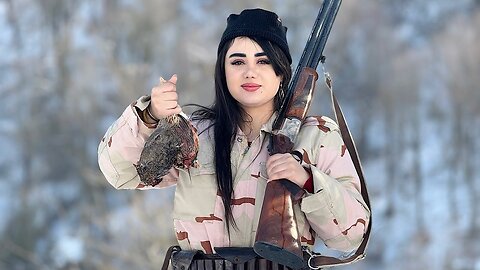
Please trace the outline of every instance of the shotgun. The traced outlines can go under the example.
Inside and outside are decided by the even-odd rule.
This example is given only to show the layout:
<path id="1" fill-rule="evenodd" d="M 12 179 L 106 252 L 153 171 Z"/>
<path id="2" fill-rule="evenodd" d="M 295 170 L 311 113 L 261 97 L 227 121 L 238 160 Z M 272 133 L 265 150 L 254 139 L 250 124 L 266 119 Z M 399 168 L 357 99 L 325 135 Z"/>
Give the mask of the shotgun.
<path id="1" fill-rule="evenodd" d="M 302 122 L 305 118 L 311 103 L 316 82 L 318 77 L 316 69 L 320 61 L 324 62 L 323 50 L 342 0 L 324 0 L 320 9 L 304 50 L 288 87 L 285 100 L 275 121 L 268 151 L 271 155 L 279 153 L 291 153 Z M 298 203 L 304 194 L 304 190 L 286 179 L 271 181 L 267 183 L 266 189 L 254 246 L 254 251 L 259 255 L 267 259 L 284 265 L 294 269 L 300 269 L 306 267 L 306 263 L 304 259 L 297 225 L 293 210 L 293 206 Z"/>

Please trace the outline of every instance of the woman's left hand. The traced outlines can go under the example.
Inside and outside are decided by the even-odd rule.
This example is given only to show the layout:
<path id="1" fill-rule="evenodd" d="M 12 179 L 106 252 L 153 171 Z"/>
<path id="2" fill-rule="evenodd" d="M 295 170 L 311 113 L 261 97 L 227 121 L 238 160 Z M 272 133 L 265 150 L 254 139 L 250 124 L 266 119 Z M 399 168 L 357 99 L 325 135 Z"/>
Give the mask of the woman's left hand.
<path id="1" fill-rule="evenodd" d="M 305 169 L 289 152 L 285 154 L 276 154 L 271 156 L 267 159 L 266 166 L 268 178 L 268 181 L 284 179 L 287 179 L 296 184 L 303 189 L 305 182 L 309 179 L 310 175 Z"/>

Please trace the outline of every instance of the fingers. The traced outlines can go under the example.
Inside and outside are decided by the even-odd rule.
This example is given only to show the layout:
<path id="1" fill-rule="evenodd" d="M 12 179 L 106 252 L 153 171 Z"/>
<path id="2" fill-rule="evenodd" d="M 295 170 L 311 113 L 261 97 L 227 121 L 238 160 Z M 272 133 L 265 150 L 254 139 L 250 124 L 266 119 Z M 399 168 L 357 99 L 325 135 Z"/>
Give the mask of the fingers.
<path id="1" fill-rule="evenodd" d="M 303 167 L 291 154 L 287 153 L 288 154 L 276 154 L 269 157 L 266 164 L 268 179 L 269 177 L 269 181 L 283 179 L 287 179 L 302 187 L 307 179 L 309 178 L 309 174 Z"/>
<path id="2" fill-rule="evenodd" d="M 165 83 L 165 82 L 169 82 L 176 85 L 178 77 L 177 74 L 173 74 L 169 80 L 167 81 L 162 77 L 159 78 L 159 85 Z"/>
<path id="3" fill-rule="evenodd" d="M 172 109 L 171 108 L 171 113 L 174 114 L 179 114 L 183 111 L 182 110 L 181 108 L 178 104 L 177 107 L 176 107 Z"/>
<path id="4" fill-rule="evenodd" d="M 160 95 L 164 101 L 178 101 L 178 96 L 176 92 L 177 91 L 170 91 L 166 92 L 156 93 L 159 97 Z"/>
<path id="5" fill-rule="evenodd" d="M 176 85 L 177 79 L 176 75 L 173 75 L 171 79 L 168 81 L 167 82 L 164 78 L 160 77 L 159 82 L 159 84 L 152 89 L 158 92 L 176 92 Z"/>
<path id="6" fill-rule="evenodd" d="M 178 103 L 178 95 L 176 91 L 177 75 L 174 73 L 168 81 L 161 77 L 159 79 L 159 84 L 151 89 L 151 97 L 150 110 L 153 115 L 158 118 L 163 118 L 171 115 L 180 113 L 182 110 Z"/>
<path id="7" fill-rule="evenodd" d="M 276 154 L 271 156 L 267 159 L 266 166 L 268 175 L 270 180 L 278 179 L 284 175 L 285 175 L 285 171 L 292 167 L 293 167 L 291 163 L 290 165 L 289 159 L 292 156 L 289 154 Z"/>
<path id="8" fill-rule="evenodd" d="M 177 74 L 173 74 L 172 76 L 168 81 L 171 83 L 176 84 L 177 82 Z"/>

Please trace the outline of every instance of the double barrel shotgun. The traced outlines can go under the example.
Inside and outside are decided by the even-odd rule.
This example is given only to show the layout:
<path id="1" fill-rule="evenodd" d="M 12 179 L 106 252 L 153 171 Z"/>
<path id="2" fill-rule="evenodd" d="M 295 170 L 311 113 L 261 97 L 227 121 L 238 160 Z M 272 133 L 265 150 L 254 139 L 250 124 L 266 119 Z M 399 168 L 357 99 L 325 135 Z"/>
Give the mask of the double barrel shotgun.
<path id="1" fill-rule="evenodd" d="M 266 189 L 254 246 L 254 251 L 259 255 L 264 258 L 289 267 L 293 269 L 300 269 L 309 267 L 315 269 L 322 267 L 352 263 L 363 258 L 371 229 L 371 219 L 361 244 L 355 253 L 346 259 L 342 259 L 316 254 L 312 256 L 310 254 L 304 255 L 293 209 L 294 205 L 298 203 L 304 194 L 304 190 L 286 179 L 271 181 L 267 183 Z M 268 151 L 271 155 L 279 153 L 291 153 L 302 122 L 305 118 L 311 103 L 316 82 L 318 77 L 316 69 L 320 61 L 324 63 L 323 51 L 342 0 L 324 0 L 321 7 L 297 67 L 288 88 L 285 100 L 275 121 Z M 324 73 L 327 85 L 330 90 L 334 110 L 344 142 L 351 156 L 360 179 L 362 196 L 369 208 L 370 204 L 365 184 L 362 170 L 354 144 L 339 105 L 332 91 L 331 80 L 328 73 Z"/>

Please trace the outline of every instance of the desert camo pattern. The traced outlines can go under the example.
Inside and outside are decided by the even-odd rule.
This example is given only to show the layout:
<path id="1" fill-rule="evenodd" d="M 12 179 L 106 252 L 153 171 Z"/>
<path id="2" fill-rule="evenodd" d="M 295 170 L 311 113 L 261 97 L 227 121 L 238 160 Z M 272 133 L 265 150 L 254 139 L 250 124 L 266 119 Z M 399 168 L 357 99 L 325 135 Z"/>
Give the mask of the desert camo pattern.
<path id="1" fill-rule="evenodd" d="M 213 129 L 207 129 L 209 122 L 192 122 L 199 134 L 198 166 L 187 169 L 171 168 L 160 184 L 154 187 L 142 185 L 135 168 L 146 140 L 155 128 L 143 123 L 136 110 L 144 110 L 148 105 L 150 97 L 144 96 L 127 107 L 120 117 L 109 127 L 98 148 L 99 166 L 108 182 L 116 189 L 151 189 L 176 185 L 173 213 L 173 220 L 176 237 L 181 248 L 201 250 L 207 253 L 214 253 L 214 247 L 234 246 L 239 247 L 253 247 L 267 179 L 265 164 L 268 154 L 267 147 L 275 115 L 262 127 L 260 136 L 248 146 L 246 135 L 239 129 L 232 150 L 231 159 L 234 184 L 233 213 L 237 228 L 232 230 L 229 238 L 225 226 L 223 204 L 216 185 L 214 159 Z M 326 116 L 307 117 L 302 125 L 294 149 L 303 154 L 302 165 L 311 170 L 313 176 L 314 192 L 305 195 L 295 209 L 302 245 L 311 247 L 318 241 L 323 241 L 327 247 L 346 252 L 356 249 L 361 242 L 369 221 L 369 210 L 361 196 L 359 179 L 349 154 L 341 138 L 337 124 Z"/>

